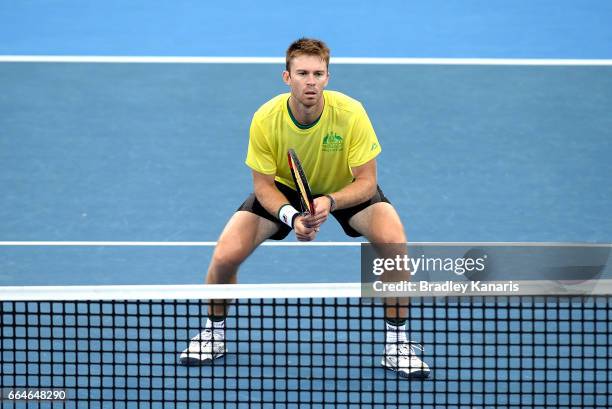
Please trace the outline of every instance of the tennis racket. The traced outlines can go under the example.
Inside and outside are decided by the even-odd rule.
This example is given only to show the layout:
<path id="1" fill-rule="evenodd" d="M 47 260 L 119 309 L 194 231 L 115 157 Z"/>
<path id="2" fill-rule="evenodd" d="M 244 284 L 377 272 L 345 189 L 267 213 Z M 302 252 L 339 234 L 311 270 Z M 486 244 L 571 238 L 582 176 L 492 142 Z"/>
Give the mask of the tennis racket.
<path id="1" fill-rule="evenodd" d="M 304 171 L 300 161 L 294 149 L 288 149 L 288 161 L 292 176 L 300 198 L 301 206 L 301 211 L 304 213 L 314 214 L 314 203 L 312 194 Z"/>

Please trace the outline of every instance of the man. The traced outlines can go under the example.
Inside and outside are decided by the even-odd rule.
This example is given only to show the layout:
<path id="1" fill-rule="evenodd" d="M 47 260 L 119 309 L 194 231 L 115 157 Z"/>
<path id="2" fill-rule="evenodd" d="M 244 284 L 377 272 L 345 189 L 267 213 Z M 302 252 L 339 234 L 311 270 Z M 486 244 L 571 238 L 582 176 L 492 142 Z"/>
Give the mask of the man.
<path id="1" fill-rule="evenodd" d="M 339 92 L 324 91 L 329 81 L 329 48 L 319 40 L 302 38 L 291 44 L 286 53 L 286 70 L 282 73 L 283 81 L 290 87 L 290 93 L 277 96 L 259 108 L 252 119 L 246 163 L 252 170 L 254 191 L 228 222 L 218 241 L 209 268 L 206 281 L 211 284 L 236 283 L 238 267 L 266 239 L 282 240 L 294 229 L 298 241 L 312 241 L 330 213 L 336 218 L 347 235 L 352 237 L 365 236 L 372 244 L 406 243 L 403 226 L 398 215 L 377 184 L 376 156 L 382 151 L 363 105 Z M 388 305 L 386 309 L 386 344 L 382 365 L 407 377 L 427 377 L 430 368 L 416 356 L 413 345 L 406 339 L 405 328 L 407 309 Z M 224 322 L 228 310 L 225 302 L 211 304 L 205 330 L 194 338 L 180 356 L 181 362 L 187 365 L 209 363 L 225 353 Z M 286 156 L 288 148 L 294 148 L 300 157 L 314 195 L 315 214 L 311 215 L 298 213 L 299 201 L 289 169 Z"/>

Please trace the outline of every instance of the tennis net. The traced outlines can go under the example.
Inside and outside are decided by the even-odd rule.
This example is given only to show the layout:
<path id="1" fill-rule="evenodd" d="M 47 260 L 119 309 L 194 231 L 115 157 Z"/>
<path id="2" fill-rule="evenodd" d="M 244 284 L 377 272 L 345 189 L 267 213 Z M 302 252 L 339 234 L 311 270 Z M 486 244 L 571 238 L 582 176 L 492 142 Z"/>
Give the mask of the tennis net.
<path id="1" fill-rule="evenodd" d="M 204 408 L 381 408 L 401 406 L 415 408 L 599 408 L 612 406 L 612 311 L 610 295 L 568 296 L 564 295 L 412 298 L 407 329 L 410 339 L 425 347 L 418 355 L 432 368 L 428 380 L 407 380 L 380 366 L 385 342 L 384 305 L 378 300 L 360 297 L 360 284 L 256 285 L 200 286 L 11 287 L 0 288 L 2 345 L 1 408 L 23 407 L 24 395 L 15 400 L 15 392 L 30 392 L 32 407 Z M 235 298 L 226 323 L 226 355 L 205 366 L 191 367 L 179 365 L 179 354 L 202 328 L 207 315 L 208 299 Z M 65 400 L 55 400 L 31 393 L 36 390 L 64 390 Z"/>

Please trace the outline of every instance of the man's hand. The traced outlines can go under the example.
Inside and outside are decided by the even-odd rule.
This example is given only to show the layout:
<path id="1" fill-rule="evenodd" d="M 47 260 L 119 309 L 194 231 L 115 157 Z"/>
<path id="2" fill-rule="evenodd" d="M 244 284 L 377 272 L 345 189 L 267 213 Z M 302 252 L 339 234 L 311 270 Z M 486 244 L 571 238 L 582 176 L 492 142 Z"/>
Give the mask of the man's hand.
<path id="1" fill-rule="evenodd" d="M 300 215 L 295 218 L 294 223 L 294 228 L 296 236 L 299 241 L 311 241 L 315 239 L 318 228 L 312 227 L 308 221 L 313 217 L 311 216 Z"/>
<path id="2" fill-rule="evenodd" d="M 318 231 L 320 227 L 327 219 L 330 212 L 331 202 L 329 198 L 325 196 L 322 196 L 314 199 L 314 205 L 315 215 L 307 215 L 305 218 L 305 223 L 306 225 L 315 229 Z"/>
<path id="3" fill-rule="evenodd" d="M 296 235 L 299 241 L 313 241 L 320 229 L 320 227 L 327 219 L 330 212 L 331 202 L 329 198 L 324 196 L 314 199 L 314 207 L 315 213 L 314 215 L 308 214 L 302 215 L 297 217 L 294 224 Z"/>

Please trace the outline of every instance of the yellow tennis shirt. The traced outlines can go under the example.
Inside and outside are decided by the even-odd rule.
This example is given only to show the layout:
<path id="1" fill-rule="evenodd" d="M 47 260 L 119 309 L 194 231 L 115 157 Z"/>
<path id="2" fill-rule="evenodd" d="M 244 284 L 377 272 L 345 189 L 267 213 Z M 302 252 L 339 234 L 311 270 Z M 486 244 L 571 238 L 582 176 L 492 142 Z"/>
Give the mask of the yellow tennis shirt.
<path id="1" fill-rule="evenodd" d="M 289 93 L 279 95 L 261 106 L 254 115 L 252 119 L 246 163 L 250 168 L 263 174 L 275 175 L 275 180 L 294 189 L 294 184 L 288 164 L 287 152 L 290 147 L 297 152 L 307 177 L 313 194 L 328 194 L 342 189 L 353 181 L 351 168 L 362 165 L 374 158 L 382 151 L 371 123 L 361 103 L 341 93 L 333 91 L 324 91 L 323 95 L 325 103 L 322 115 L 316 123 L 306 128 L 298 125 L 292 117 L 288 108 Z"/>

